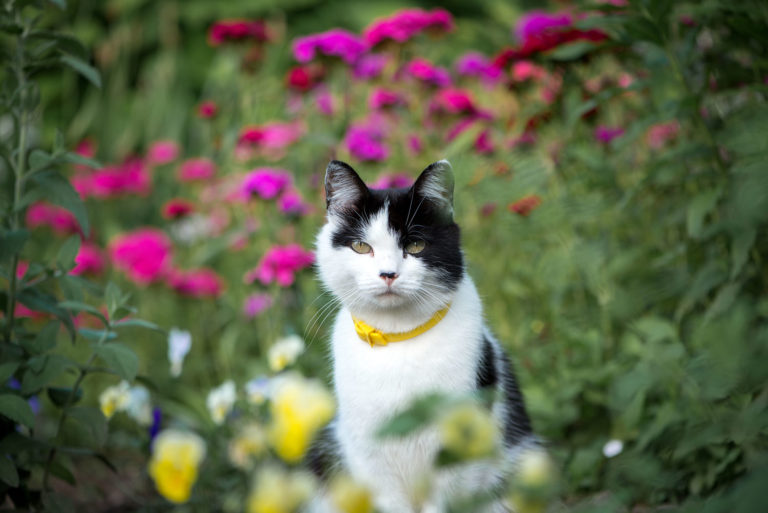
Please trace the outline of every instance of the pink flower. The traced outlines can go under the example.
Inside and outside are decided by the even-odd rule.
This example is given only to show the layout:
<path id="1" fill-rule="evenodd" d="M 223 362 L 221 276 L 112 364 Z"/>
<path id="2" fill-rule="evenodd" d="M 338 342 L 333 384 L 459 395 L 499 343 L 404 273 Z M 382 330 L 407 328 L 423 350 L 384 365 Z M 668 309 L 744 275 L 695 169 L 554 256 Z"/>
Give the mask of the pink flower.
<path id="1" fill-rule="evenodd" d="M 522 60 L 514 62 L 511 71 L 513 81 L 518 82 L 524 82 L 529 80 L 538 81 L 544 78 L 547 73 L 545 69 L 528 60 Z"/>
<path id="2" fill-rule="evenodd" d="M 83 242 L 75 259 L 76 266 L 69 273 L 73 275 L 89 274 L 94 275 L 99 275 L 103 272 L 105 265 L 105 259 L 102 250 L 95 244 L 87 242 Z"/>
<path id="3" fill-rule="evenodd" d="M 405 65 L 405 72 L 411 76 L 427 84 L 434 85 L 440 87 L 446 87 L 451 85 L 451 79 L 449 74 L 446 69 L 434 65 L 429 61 L 422 58 L 415 58 Z"/>
<path id="4" fill-rule="evenodd" d="M 177 175 L 178 179 L 183 182 L 204 181 L 209 179 L 215 175 L 216 171 L 216 166 L 210 159 L 204 158 L 193 158 L 183 162 L 179 168 Z"/>
<path id="5" fill-rule="evenodd" d="M 375 189 L 400 188 L 409 187 L 413 184 L 414 180 L 408 175 L 404 173 L 399 173 L 395 174 L 382 174 L 374 183 L 370 185 L 370 188 Z"/>
<path id="6" fill-rule="evenodd" d="M 185 199 L 178 198 L 174 198 L 165 203 L 162 208 L 162 216 L 166 219 L 178 219 L 186 216 L 195 211 L 195 204 Z"/>
<path id="7" fill-rule="evenodd" d="M 412 153 L 416 155 L 420 154 L 423 148 L 423 144 L 421 139 L 418 135 L 414 134 L 410 134 L 407 138 L 407 144 L 409 149 Z"/>
<path id="8" fill-rule="evenodd" d="M 147 161 L 153 165 L 160 165 L 168 163 L 176 159 L 179 154 L 179 147 L 176 142 L 169 140 L 156 141 L 151 145 L 147 153 Z"/>
<path id="9" fill-rule="evenodd" d="M 167 274 L 166 280 L 166 284 L 175 291 L 180 294 L 185 296 L 197 298 L 210 297 L 216 298 L 222 294 L 224 287 L 224 283 L 222 279 L 213 269 L 201 268 L 200 269 L 188 270 L 171 269 Z"/>
<path id="10" fill-rule="evenodd" d="M 23 278 L 29 268 L 29 262 L 24 260 L 19 260 L 18 262 L 16 274 L 17 278 L 19 279 Z"/>
<path id="11" fill-rule="evenodd" d="M 553 30 L 571 26 L 573 21 L 572 15 L 568 13 L 554 13 L 552 14 L 541 11 L 531 11 L 522 16 L 518 21 L 514 30 L 515 36 L 520 43 L 524 44 L 528 41 L 538 38 L 543 34 Z"/>
<path id="12" fill-rule="evenodd" d="M 601 125 L 596 127 L 594 131 L 594 136 L 597 141 L 604 144 L 608 144 L 616 138 L 624 134 L 624 129 L 620 127 L 612 127 Z"/>
<path id="13" fill-rule="evenodd" d="M 332 116 L 334 113 L 334 106 L 333 97 L 329 91 L 325 87 L 319 88 L 315 95 L 315 104 L 319 112 L 324 115 L 328 116 Z"/>
<path id="14" fill-rule="evenodd" d="M 147 285 L 161 278 L 168 269 L 172 256 L 172 246 L 169 238 L 161 231 L 154 228 L 143 228 L 134 231 L 121 234 L 114 238 L 108 247 L 110 257 L 115 267 L 128 275 L 131 280 L 140 285 Z"/>
<path id="15" fill-rule="evenodd" d="M 376 161 L 385 160 L 389 155 L 389 149 L 383 140 L 383 135 L 382 131 L 368 124 L 358 124 L 350 126 L 345 136 L 344 141 L 347 148 L 352 155 L 357 158 L 364 161 Z"/>
<path id="16" fill-rule="evenodd" d="M 291 174 L 287 171 L 282 169 L 266 168 L 257 168 L 246 174 L 240 185 L 240 193 L 243 198 L 250 198 L 255 194 L 264 199 L 272 199 L 276 197 L 292 183 Z"/>
<path id="17" fill-rule="evenodd" d="M 389 60 L 388 56 L 385 54 L 365 54 L 358 59 L 352 69 L 354 78 L 361 80 L 368 80 L 378 78 L 386 66 Z"/>
<path id="18" fill-rule="evenodd" d="M 74 152 L 84 157 L 89 158 L 94 158 L 96 151 L 96 145 L 94 141 L 89 138 L 81 140 L 75 148 Z M 87 165 L 79 164 L 75 164 L 74 167 L 75 170 L 80 173 L 84 173 L 93 169 Z"/>
<path id="19" fill-rule="evenodd" d="M 382 88 L 375 88 L 370 94 L 368 100 L 368 107 L 373 110 L 378 110 L 389 107 L 402 106 L 406 105 L 407 103 L 405 98 L 397 92 Z"/>
<path id="20" fill-rule="evenodd" d="M 78 175 L 73 178 L 73 187 L 84 197 L 92 196 L 100 198 L 111 198 L 126 194 L 147 195 L 150 190 L 150 178 L 148 169 L 141 160 L 133 158 L 118 166 L 107 166 L 87 175 Z"/>
<path id="21" fill-rule="evenodd" d="M 410 39 L 417 34 L 427 29 L 448 32 L 454 29 L 452 14 L 443 9 L 436 9 L 429 11 L 416 8 L 414 9 L 404 9 L 387 18 L 376 20 L 364 30 L 365 41 L 372 47 L 387 40 L 391 40 L 402 43 Z"/>
<path id="22" fill-rule="evenodd" d="M 475 141 L 474 146 L 476 152 L 480 154 L 488 154 L 494 152 L 494 146 L 491 137 L 490 130 L 486 129 L 479 134 Z"/>
<path id="23" fill-rule="evenodd" d="M 680 126 L 677 120 L 673 120 L 668 122 L 656 124 L 649 128 L 646 134 L 646 140 L 648 145 L 653 149 L 660 149 L 668 142 L 674 139 L 679 132 Z"/>
<path id="24" fill-rule="evenodd" d="M 295 273 L 311 265 L 314 261 L 314 255 L 311 251 L 307 251 L 297 244 L 293 244 L 285 246 L 274 246 L 270 248 L 260 261 L 257 267 L 247 273 L 244 278 L 246 285 L 258 280 L 265 285 L 275 282 L 282 287 L 290 286 L 295 280 Z"/>
<path id="25" fill-rule="evenodd" d="M 303 201 L 303 199 L 298 191 L 294 190 L 286 190 L 278 199 L 278 207 L 283 213 L 301 215 L 308 213 L 311 207 Z"/>
<path id="26" fill-rule="evenodd" d="M 259 293 L 255 293 L 246 297 L 243 306 L 243 314 L 249 318 L 253 318 L 272 306 L 273 302 L 272 297 L 267 294 Z"/>
<path id="27" fill-rule="evenodd" d="M 264 21 L 258 20 L 230 19 L 217 21 L 210 28 L 208 34 L 208 41 L 210 45 L 215 47 L 227 42 L 235 42 L 250 39 L 259 42 L 264 42 L 269 40 L 269 35 Z"/>
<path id="28" fill-rule="evenodd" d="M 450 114 L 472 114 L 478 112 L 473 99 L 471 92 L 465 89 L 453 88 L 446 88 L 440 90 L 435 96 L 430 106 L 430 110 Z"/>
<path id="29" fill-rule="evenodd" d="M 332 29 L 328 31 L 295 39 L 292 46 L 295 59 L 299 62 L 306 63 L 314 59 L 318 53 L 328 56 L 339 57 L 348 64 L 353 64 L 367 51 L 367 46 L 361 38 L 343 29 Z"/>
<path id="30" fill-rule="evenodd" d="M 302 124 L 297 122 L 281 123 L 283 122 L 274 122 L 259 126 L 252 125 L 244 127 L 241 131 L 238 144 L 245 146 L 259 146 L 267 148 L 276 149 L 283 148 L 297 141 L 304 134 L 304 128 Z"/>
<path id="31" fill-rule="evenodd" d="M 216 116 L 218 112 L 218 106 L 214 101 L 208 100 L 200 103 L 197 108 L 198 116 L 204 119 L 208 119 L 212 118 Z"/>
<path id="32" fill-rule="evenodd" d="M 76 233 L 80 233 L 80 228 L 73 214 L 66 209 L 43 202 L 38 202 L 33 204 L 27 209 L 26 216 L 26 226 L 32 229 L 41 226 L 47 226 L 59 235 L 67 235 Z"/>

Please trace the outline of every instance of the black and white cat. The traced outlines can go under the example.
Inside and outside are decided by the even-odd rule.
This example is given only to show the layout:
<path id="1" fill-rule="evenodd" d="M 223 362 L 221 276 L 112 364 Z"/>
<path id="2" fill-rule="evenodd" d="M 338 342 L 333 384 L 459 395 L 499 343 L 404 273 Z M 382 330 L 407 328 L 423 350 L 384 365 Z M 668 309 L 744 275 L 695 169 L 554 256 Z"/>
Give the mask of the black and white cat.
<path id="1" fill-rule="evenodd" d="M 338 406 L 337 415 L 311 450 L 307 459 L 311 469 L 323 479 L 340 468 L 371 489 L 377 511 L 384 513 L 435 513 L 443 511 L 448 500 L 494 487 L 522 448 L 537 444 L 507 356 L 484 324 L 480 299 L 471 278 L 465 272 L 459 229 L 453 218 L 453 176 L 450 164 L 444 160 L 427 166 L 411 188 L 370 190 L 351 167 L 340 161 L 331 161 L 326 172 L 327 223 L 317 237 L 317 261 L 321 282 L 342 302 L 332 332 L 333 379 Z M 503 438 L 504 461 L 480 462 L 434 475 L 430 497 L 421 498 L 425 476 L 429 476 L 440 445 L 437 430 L 429 428 L 398 440 L 380 440 L 375 434 L 382 424 L 417 398 L 432 392 L 464 395 L 489 386 L 499 391 L 492 410 Z M 360 335 L 358 321 L 385 334 L 419 333 L 403 341 L 380 345 L 381 340 Z M 500 502 L 490 507 L 489 511 L 507 511 Z M 326 511 L 325 507 L 317 502 L 313 510 Z"/>

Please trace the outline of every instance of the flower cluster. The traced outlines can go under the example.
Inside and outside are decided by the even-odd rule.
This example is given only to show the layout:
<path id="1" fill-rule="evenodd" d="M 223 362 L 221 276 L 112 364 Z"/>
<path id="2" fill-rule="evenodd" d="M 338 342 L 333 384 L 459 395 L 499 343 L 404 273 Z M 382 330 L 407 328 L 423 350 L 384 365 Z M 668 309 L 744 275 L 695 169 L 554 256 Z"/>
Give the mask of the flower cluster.
<path id="1" fill-rule="evenodd" d="M 426 30 L 431 30 L 437 32 L 451 32 L 454 28 L 453 16 L 445 9 L 435 9 L 431 11 L 427 11 L 420 9 L 404 9 L 387 18 L 374 21 L 363 32 L 365 40 L 372 47 L 389 40 L 399 43 L 404 43 L 416 35 Z"/>
<path id="2" fill-rule="evenodd" d="M 309 266 L 314 262 L 314 253 L 304 250 L 298 243 L 285 246 L 275 246 L 269 249 L 255 268 L 245 274 L 245 282 L 249 284 L 257 280 L 265 285 L 275 282 L 284 288 L 294 283 L 296 272 Z"/>

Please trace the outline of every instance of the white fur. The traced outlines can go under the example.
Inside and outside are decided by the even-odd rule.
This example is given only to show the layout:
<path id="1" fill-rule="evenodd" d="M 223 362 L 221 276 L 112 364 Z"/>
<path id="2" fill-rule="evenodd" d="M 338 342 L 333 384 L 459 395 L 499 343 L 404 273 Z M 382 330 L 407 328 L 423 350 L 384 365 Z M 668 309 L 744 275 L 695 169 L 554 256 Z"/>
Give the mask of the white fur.
<path id="1" fill-rule="evenodd" d="M 484 329 L 480 299 L 472 281 L 466 274 L 455 291 L 449 292 L 418 258 L 404 255 L 387 223 L 388 211 L 386 207 L 370 223 L 362 240 L 373 248 L 372 254 L 359 254 L 348 248 L 332 248 L 331 238 L 338 221 L 332 216 L 319 234 L 317 244 L 318 268 L 323 282 L 343 302 L 333 327 L 331 343 L 338 416 L 335 426 L 345 469 L 372 490 L 378 512 L 385 513 L 443 512 L 447 496 L 466 494 L 493 486 L 500 479 L 499 462 L 481 462 L 463 466 L 461 471 L 432 473 L 433 462 L 439 447 L 439 437 L 434 427 L 401 439 L 380 440 L 375 434 L 384 422 L 411 404 L 413 400 L 430 392 L 465 394 L 476 389 L 476 364 L 479 360 Z M 450 309 L 444 318 L 430 330 L 410 340 L 372 347 L 358 337 L 353 326 L 352 315 L 385 332 L 405 332 L 423 324 L 437 311 L 450 303 Z M 379 272 L 396 272 L 399 276 L 391 286 L 399 296 L 378 296 L 387 290 L 387 285 L 379 276 Z M 430 495 L 424 498 L 421 493 L 429 483 Z M 506 511 L 498 504 L 488 511 Z M 315 511 L 327 511 L 316 504 Z"/>

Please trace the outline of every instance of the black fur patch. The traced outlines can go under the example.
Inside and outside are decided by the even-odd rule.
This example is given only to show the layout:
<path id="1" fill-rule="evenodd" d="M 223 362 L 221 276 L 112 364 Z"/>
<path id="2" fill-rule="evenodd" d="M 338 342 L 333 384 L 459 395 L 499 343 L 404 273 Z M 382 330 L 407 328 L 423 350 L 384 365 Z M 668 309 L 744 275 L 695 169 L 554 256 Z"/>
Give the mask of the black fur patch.
<path id="1" fill-rule="evenodd" d="M 495 359 L 493 348 L 490 342 L 487 338 L 483 337 L 483 341 L 479 364 L 477 368 L 476 381 L 477 388 L 480 389 L 495 386 L 498 381 L 498 374 L 496 368 L 496 357 Z"/>
<path id="2" fill-rule="evenodd" d="M 503 369 L 501 385 L 505 404 L 507 417 L 504 423 L 504 441 L 507 446 L 513 446 L 532 434 L 530 420 L 526 411 L 523 399 L 516 381 L 513 368 L 507 355 L 502 353 L 500 363 Z"/>
<path id="3" fill-rule="evenodd" d="M 422 240 L 426 242 L 425 248 L 421 253 L 414 255 L 407 254 L 406 258 L 421 258 L 429 268 L 440 273 L 445 285 L 452 287 L 458 286 L 464 272 L 462 254 L 460 250 L 460 233 L 458 225 L 452 220 L 446 220 L 442 212 L 430 201 L 416 194 L 412 189 L 400 188 L 401 189 L 370 190 L 353 213 L 337 217 L 342 220 L 341 227 L 332 235 L 332 246 L 337 247 L 345 247 L 357 240 L 362 240 L 364 229 L 373 217 L 388 203 L 389 207 L 389 224 L 392 230 L 399 235 L 401 249 L 414 240 Z"/>
<path id="4" fill-rule="evenodd" d="M 341 457 L 339 445 L 336 439 L 334 428 L 335 421 L 323 428 L 313 441 L 304 459 L 304 463 L 309 470 L 320 480 L 326 482 L 330 479 L 341 465 Z"/>

